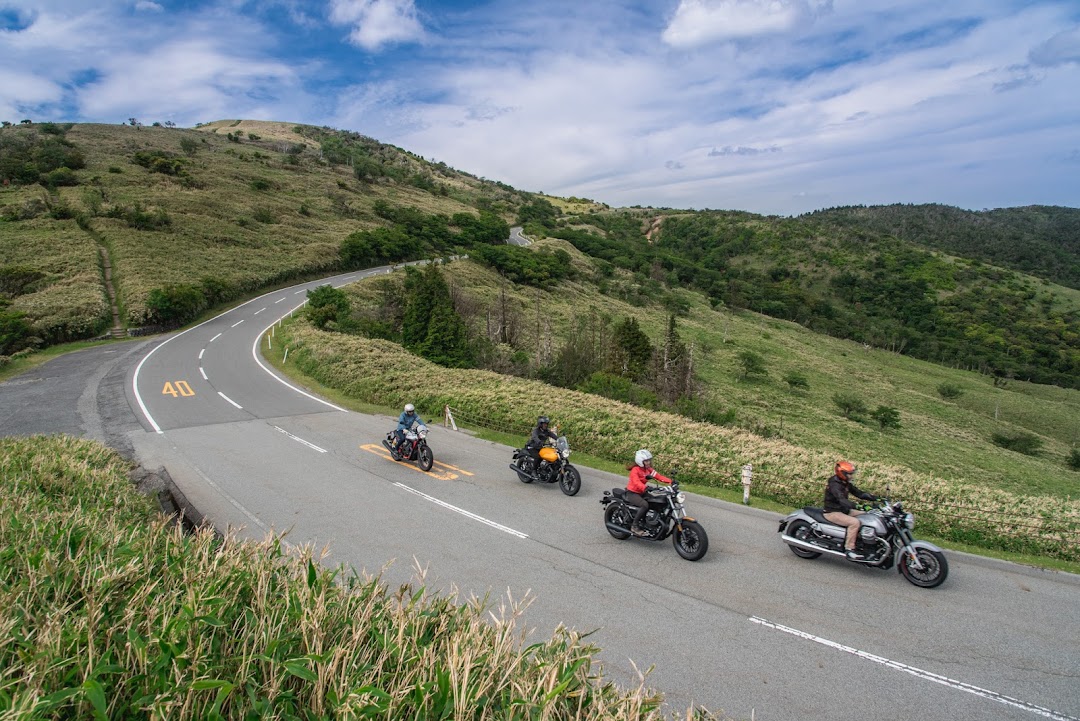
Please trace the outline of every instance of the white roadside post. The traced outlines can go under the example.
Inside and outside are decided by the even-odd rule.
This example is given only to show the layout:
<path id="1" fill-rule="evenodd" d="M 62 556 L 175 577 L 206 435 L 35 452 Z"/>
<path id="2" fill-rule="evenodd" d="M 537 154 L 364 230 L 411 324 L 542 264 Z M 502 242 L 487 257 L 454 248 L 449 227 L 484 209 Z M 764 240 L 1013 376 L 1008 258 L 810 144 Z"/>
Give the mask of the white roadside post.
<path id="1" fill-rule="evenodd" d="M 750 488 L 752 481 L 752 464 L 747 464 L 742 467 L 741 471 L 743 490 L 743 501 L 744 505 L 749 505 Z"/>

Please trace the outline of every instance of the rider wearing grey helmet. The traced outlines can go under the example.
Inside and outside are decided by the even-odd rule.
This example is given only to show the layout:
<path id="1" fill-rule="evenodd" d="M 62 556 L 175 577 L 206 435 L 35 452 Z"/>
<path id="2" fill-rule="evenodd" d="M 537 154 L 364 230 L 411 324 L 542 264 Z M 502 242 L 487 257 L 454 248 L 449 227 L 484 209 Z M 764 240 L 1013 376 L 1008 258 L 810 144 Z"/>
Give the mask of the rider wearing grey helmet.
<path id="1" fill-rule="evenodd" d="M 557 435 L 549 429 L 550 420 L 545 414 L 538 418 L 537 423 L 532 432 L 530 438 L 525 447 L 535 466 L 539 464 L 539 449 L 543 447 L 548 440 L 557 440 Z"/>

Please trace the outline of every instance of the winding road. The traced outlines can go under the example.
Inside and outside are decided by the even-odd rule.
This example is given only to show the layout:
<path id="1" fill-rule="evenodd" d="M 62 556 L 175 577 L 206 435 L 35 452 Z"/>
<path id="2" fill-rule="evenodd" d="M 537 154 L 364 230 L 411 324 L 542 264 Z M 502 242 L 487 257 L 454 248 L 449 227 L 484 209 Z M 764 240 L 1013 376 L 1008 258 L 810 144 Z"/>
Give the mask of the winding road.
<path id="1" fill-rule="evenodd" d="M 424 569 L 428 586 L 494 599 L 532 599 L 524 620 L 537 638 L 549 636 L 560 624 L 591 632 L 608 677 L 632 685 L 648 669 L 647 684 L 665 693 L 672 711 L 696 704 L 738 719 L 1048 719 L 1080 721 L 1080 576 L 1050 572 L 949 552 L 951 575 L 942 587 L 928 591 L 907 584 L 895 570 L 884 572 L 824 558 L 811 561 L 796 558 L 779 540 L 776 514 L 690 494 L 687 507 L 710 534 L 710 551 L 698 564 L 681 560 L 669 542 L 616 541 L 605 531 L 598 499 L 605 489 L 624 485 L 624 478 L 584 468 L 580 495 L 566 498 L 555 485 L 522 485 L 507 467 L 512 449 L 434 425 L 428 438 L 437 462 L 431 473 L 391 461 L 379 443 L 395 419 L 349 412 L 282 378 L 259 354 L 260 337 L 303 304 L 307 290 L 326 283 L 337 286 L 390 270 L 382 267 L 274 291 L 183 332 L 152 341 L 82 351 L 69 370 L 84 375 L 83 389 L 70 382 L 71 418 L 54 420 L 126 447 L 146 467 L 164 466 L 192 504 L 220 528 L 232 527 L 253 538 L 280 531 L 292 543 L 328 546 L 330 561 L 368 570 L 395 586 Z M 49 363 L 31 375 L 0 384 L 0 435 L 22 428 L 35 431 L 33 397 L 57 389 Z M 121 376 L 128 414 L 97 420 Z"/>

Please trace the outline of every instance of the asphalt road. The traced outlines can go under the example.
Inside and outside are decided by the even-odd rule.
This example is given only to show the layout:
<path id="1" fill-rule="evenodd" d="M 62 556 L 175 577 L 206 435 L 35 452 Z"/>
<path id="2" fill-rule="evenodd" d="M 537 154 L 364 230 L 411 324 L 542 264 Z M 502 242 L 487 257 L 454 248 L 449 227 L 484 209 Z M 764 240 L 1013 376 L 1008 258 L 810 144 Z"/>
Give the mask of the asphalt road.
<path id="1" fill-rule="evenodd" d="M 410 580 L 423 567 L 428 586 L 494 599 L 532 597 L 524 620 L 536 637 L 546 637 L 561 624 L 592 633 L 608 676 L 627 685 L 651 667 L 646 683 L 664 692 L 673 711 L 696 703 L 741 719 L 1080 719 L 1080 577 L 949 553 L 950 577 L 942 587 L 926 591 L 907 584 L 897 573 L 859 567 L 841 560 L 796 558 L 778 539 L 776 514 L 691 495 L 687 509 L 710 534 L 710 553 L 698 564 L 679 559 L 670 542 L 616 541 L 605 532 L 598 498 L 604 489 L 624 485 L 624 478 L 583 468 L 580 495 L 566 498 L 555 485 L 523 485 L 507 467 L 512 449 L 434 425 L 429 440 L 437 462 L 431 474 L 391 460 L 378 444 L 395 419 L 346 412 L 280 379 L 255 352 L 260 334 L 304 301 L 304 292 L 322 281 L 265 295 L 188 331 L 149 341 L 115 344 L 73 353 L 0 385 L 0 433 L 66 432 L 106 441 L 150 467 L 165 466 L 194 506 L 221 528 L 232 527 L 257 538 L 274 529 L 294 544 L 327 545 L 331 560 L 379 574 L 391 585 Z M 365 275 L 357 272 L 329 280 L 336 286 Z"/>

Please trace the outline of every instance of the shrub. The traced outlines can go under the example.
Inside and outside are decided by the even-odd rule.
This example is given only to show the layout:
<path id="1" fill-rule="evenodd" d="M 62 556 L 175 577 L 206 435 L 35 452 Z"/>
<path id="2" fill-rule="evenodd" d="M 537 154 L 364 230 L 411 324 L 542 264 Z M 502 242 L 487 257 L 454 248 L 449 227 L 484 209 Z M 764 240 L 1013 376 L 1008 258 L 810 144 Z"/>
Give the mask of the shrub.
<path id="1" fill-rule="evenodd" d="M 194 139 L 187 137 L 180 138 L 180 145 L 181 149 L 186 155 L 191 156 L 195 155 L 198 149 L 198 144 Z"/>
<path id="2" fill-rule="evenodd" d="M 278 222 L 277 217 L 271 209 L 264 207 L 259 207 L 253 211 L 252 216 L 257 222 L 265 224 L 274 224 Z"/>
<path id="3" fill-rule="evenodd" d="M 152 321 L 167 325 L 181 325 L 194 319 L 206 306 L 206 298 L 199 288 L 188 284 L 172 284 L 152 290 L 149 294 L 146 305 Z"/>
<path id="4" fill-rule="evenodd" d="M 841 392 L 833 395 L 832 399 L 835 404 L 840 410 L 843 416 L 852 420 L 858 420 L 867 413 L 868 408 L 862 398 L 856 394 L 848 392 Z"/>
<path id="5" fill-rule="evenodd" d="M 320 329 L 340 329 L 347 324 L 351 308 L 349 299 L 345 292 L 330 285 L 323 285 L 307 292 L 308 304 L 306 312 L 313 325 Z M 334 326 L 329 325 L 334 322 Z"/>
<path id="6" fill-rule="evenodd" d="M 805 390 L 809 388 L 808 379 L 800 373 L 792 371 L 784 376 L 784 381 L 788 383 L 789 387 L 793 390 Z"/>
<path id="7" fill-rule="evenodd" d="M 18 311 L 13 311 L 0 309 L 0 356 L 6 356 L 23 349 L 31 343 L 32 330 L 23 313 Z"/>
<path id="8" fill-rule="evenodd" d="M 1071 469 L 1076 471 L 1080 471 L 1080 449 L 1072 449 L 1071 453 L 1066 462 L 1067 466 Z"/>
<path id="9" fill-rule="evenodd" d="M 61 167 L 42 175 L 40 182 L 47 187 L 52 188 L 63 186 L 77 186 L 79 182 L 78 178 L 72 170 L 66 167 Z"/>
<path id="10" fill-rule="evenodd" d="M 172 176 L 181 176 L 185 174 L 184 160 L 167 151 L 157 150 L 149 150 L 145 151 L 137 151 L 133 157 L 133 162 L 146 168 L 150 171 Z"/>
<path id="11" fill-rule="evenodd" d="M 994 444 L 1000 447 L 1027 455 L 1036 455 L 1041 449 L 1044 443 L 1042 439 L 1033 434 L 1025 432 L 1019 432 L 1012 435 L 1000 433 L 994 433 L 991 439 Z"/>
<path id="12" fill-rule="evenodd" d="M 111 166 L 108 168 L 108 172 L 111 173 L 116 174 L 120 174 L 124 172 L 122 169 L 116 166 Z"/>
<path id="13" fill-rule="evenodd" d="M 963 390 L 957 385 L 950 383 L 942 383 L 937 387 L 937 391 L 943 399 L 956 399 L 963 395 Z"/>
<path id="14" fill-rule="evenodd" d="M 897 429 L 901 427 L 900 419 L 900 415 L 897 409 L 883 405 L 880 405 L 869 415 L 879 423 L 881 429 Z"/>
<path id="15" fill-rule="evenodd" d="M 250 182 L 250 186 L 252 190 L 259 191 L 265 191 L 271 189 L 271 182 L 263 178 L 255 178 Z"/>

